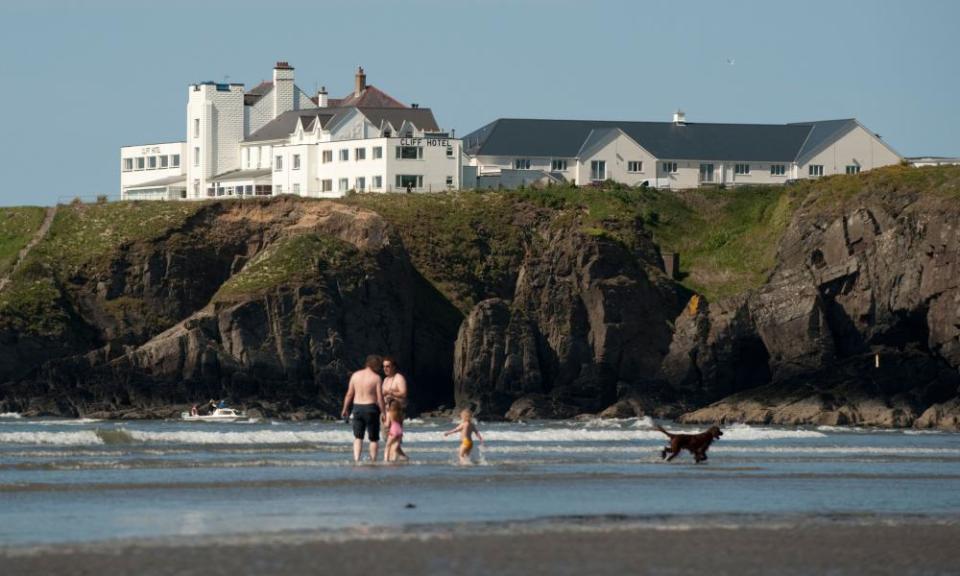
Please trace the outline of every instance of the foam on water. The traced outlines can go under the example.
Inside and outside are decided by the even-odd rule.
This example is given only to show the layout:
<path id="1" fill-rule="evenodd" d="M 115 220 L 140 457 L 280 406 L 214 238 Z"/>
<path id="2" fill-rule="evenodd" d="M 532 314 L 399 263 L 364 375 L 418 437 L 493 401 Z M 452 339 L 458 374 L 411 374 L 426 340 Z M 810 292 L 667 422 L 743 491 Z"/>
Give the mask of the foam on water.
<path id="1" fill-rule="evenodd" d="M 11 412 L 7 412 L 3 413 L 0 413 L 0 419 L 19 419 L 23 417 L 18 413 L 12 412 Z"/>
<path id="2" fill-rule="evenodd" d="M 344 427 L 339 429 L 315 430 L 289 430 L 261 429 L 245 431 L 182 430 L 168 431 L 149 431 L 119 428 L 99 428 L 94 430 L 60 431 L 0 432 L 0 444 L 25 444 L 73 446 L 127 444 L 131 443 L 209 445 L 310 445 L 334 443 L 349 443 L 352 439 L 351 429 Z M 533 428 L 518 430 L 489 429 L 483 433 L 490 442 L 526 443 L 633 442 L 638 441 L 661 440 L 665 437 L 659 431 L 631 426 L 625 429 L 620 422 L 614 427 L 608 426 L 596 428 L 591 425 L 568 427 Z M 826 434 L 818 431 L 763 428 L 737 425 L 725 429 L 723 441 L 763 441 L 767 440 L 824 438 Z M 442 430 L 435 429 L 427 430 L 412 427 L 407 429 L 405 437 L 408 442 L 445 442 Z"/>

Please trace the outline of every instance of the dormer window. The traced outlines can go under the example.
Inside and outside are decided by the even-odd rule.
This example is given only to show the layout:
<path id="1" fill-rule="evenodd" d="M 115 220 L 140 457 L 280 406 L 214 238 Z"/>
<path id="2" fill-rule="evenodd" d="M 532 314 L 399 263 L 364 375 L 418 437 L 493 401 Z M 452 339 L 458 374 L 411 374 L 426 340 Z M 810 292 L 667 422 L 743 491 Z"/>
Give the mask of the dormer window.
<path id="1" fill-rule="evenodd" d="M 383 132 L 383 137 L 388 138 L 392 137 L 392 133 L 390 129 L 385 129 Z"/>
<path id="2" fill-rule="evenodd" d="M 529 170 L 532 162 L 528 159 L 517 158 L 514 162 L 514 169 L 519 170 Z"/>

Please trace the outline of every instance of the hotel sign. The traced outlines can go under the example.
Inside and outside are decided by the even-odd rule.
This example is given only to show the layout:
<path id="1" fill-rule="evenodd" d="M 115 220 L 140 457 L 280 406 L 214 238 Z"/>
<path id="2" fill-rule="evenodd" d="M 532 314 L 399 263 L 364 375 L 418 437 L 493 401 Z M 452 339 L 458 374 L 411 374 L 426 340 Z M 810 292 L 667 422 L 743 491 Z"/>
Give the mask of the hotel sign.
<path id="1" fill-rule="evenodd" d="M 418 146 L 439 147 L 445 147 L 449 146 L 449 139 L 445 138 L 436 138 L 433 137 L 429 138 L 400 138 L 400 146 Z"/>

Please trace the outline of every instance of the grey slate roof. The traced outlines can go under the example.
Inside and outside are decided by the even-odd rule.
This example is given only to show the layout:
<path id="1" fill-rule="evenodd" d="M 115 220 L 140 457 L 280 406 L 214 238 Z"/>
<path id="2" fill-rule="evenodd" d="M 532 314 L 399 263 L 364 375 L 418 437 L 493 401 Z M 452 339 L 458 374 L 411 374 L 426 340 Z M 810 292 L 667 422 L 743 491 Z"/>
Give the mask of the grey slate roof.
<path id="1" fill-rule="evenodd" d="M 283 113 L 246 138 L 243 142 L 249 142 L 284 139 L 295 131 L 298 121 L 302 118 L 305 129 L 310 130 L 315 121 L 319 120 L 322 128 L 334 124 L 355 108 L 346 106 L 345 108 L 324 108 L 304 110 L 294 110 Z M 439 130 L 431 110 L 426 108 L 366 108 L 362 107 L 357 109 L 375 125 L 382 126 L 384 122 L 390 122 L 398 131 L 405 120 L 410 121 L 420 130 L 435 131 Z"/>
<path id="2" fill-rule="evenodd" d="M 295 131 L 298 123 L 302 117 L 305 128 L 309 129 L 318 118 L 323 126 L 332 120 L 339 110 L 333 109 L 310 109 L 308 110 L 293 110 L 282 113 L 246 138 L 244 142 L 273 140 L 286 138 Z"/>
<path id="3" fill-rule="evenodd" d="M 791 162 L 851 124 L 855 124 L 855 120 L 843 120 L 790 124 L 730 124 L 708 123 L 638 122 L 525 119 L 498 119 L 464 137 L 464 151 L 472 155 L 549 157 L 574 158 L 589 139 L 594 140 L 609 129 L 619 129 L 656 157 L 665 159 L 734 161 L 745 160 Z"/>

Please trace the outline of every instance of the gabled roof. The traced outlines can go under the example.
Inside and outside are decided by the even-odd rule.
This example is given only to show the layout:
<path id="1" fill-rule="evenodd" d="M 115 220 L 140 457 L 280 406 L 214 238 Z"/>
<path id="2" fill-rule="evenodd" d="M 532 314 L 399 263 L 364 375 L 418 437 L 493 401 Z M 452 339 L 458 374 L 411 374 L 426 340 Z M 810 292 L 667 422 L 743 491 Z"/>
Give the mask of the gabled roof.
<path id="1" fill-rule="evenodd" d="M 684 160 L 709 160 L 726 161 L 747 160 L 793 162 L 805 152 L 842 133 L 851 120 L 790 124 L 741 124 L 601 121 L 524 119 L 499 119 L 464 137 L 464 150 L 469 155 L 552 157 L 575 158 L 590 138 L 596 138 L 612 129 L 620 130 L 657 158 Z"/>
<path id="2" fill-rule="evenodd" d="M 375 125 L 381 127 L 388 123 L 394 127 L 401 127 L 404 122 L 409 122 L 420 130 L 431 131 L 440 131 L 432 112 L 429 108 L 407 108 L 385 107 L 358 107 L 357 109 Z"/>
<path id="3" fill-rule="evenodd" d="M 313 124 L 318 121 L 324 126 L 336 116 L 337 110 L 319 109 L 312 109 L 308 110 L 293 110 L 284 112 L 244 139 L 244 142 L 274 140 L 288 138 L 296 129 L 298 124 L 301 120 L 305 129 L 312 129 Z"/>
<path id="4" fill-rule="evenodd" d="M 835 120 L 795 123 L 790 125 L 806 125 L 812 127 L 805 142 L 797 155 L 798 158 L 804 157 L 812 153 L 819 148 L 839 135 L 856 126 L 856 120 L 852 119 Z"/>

